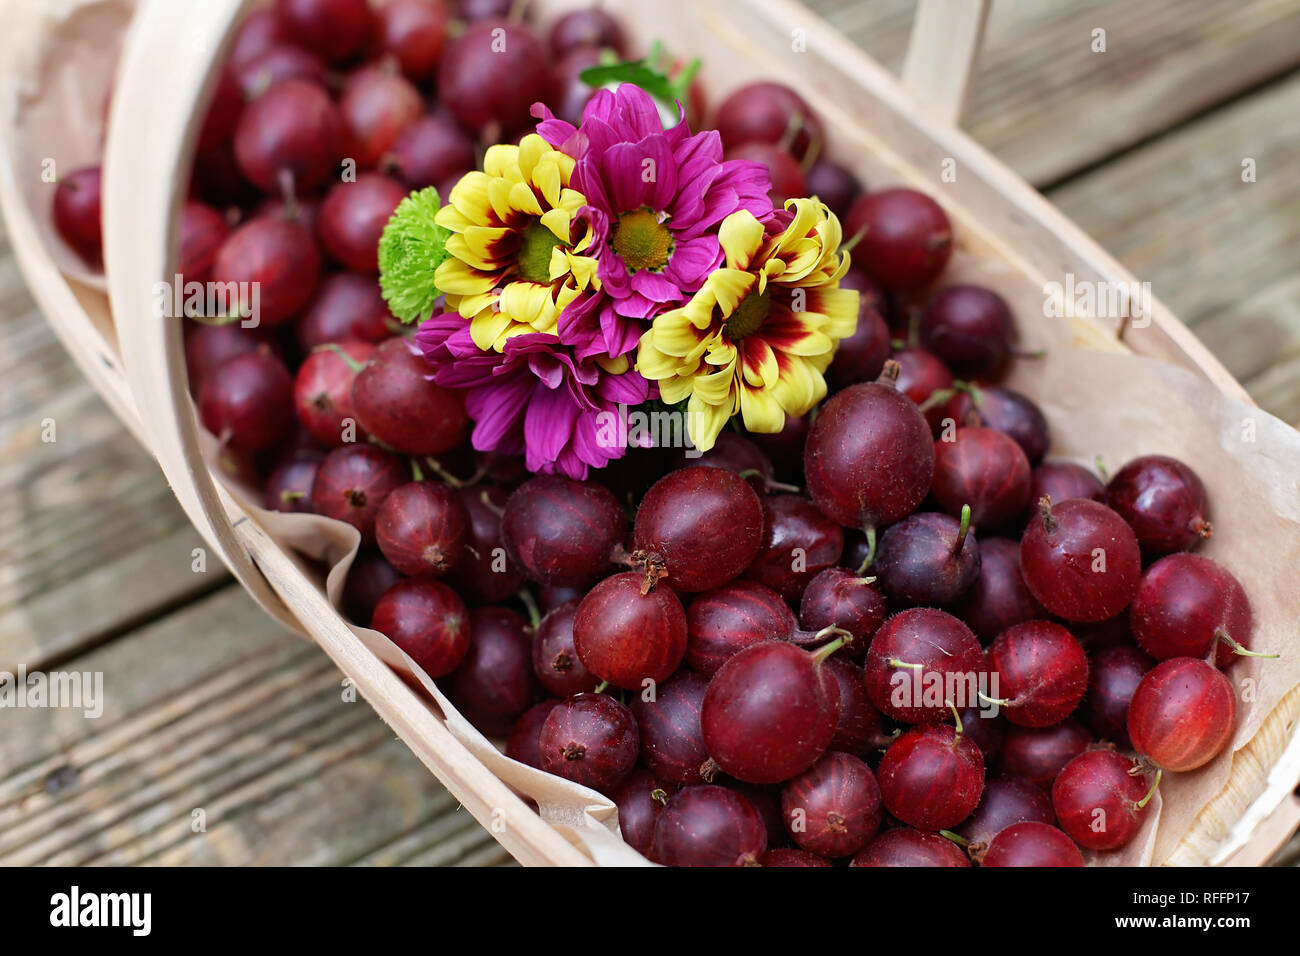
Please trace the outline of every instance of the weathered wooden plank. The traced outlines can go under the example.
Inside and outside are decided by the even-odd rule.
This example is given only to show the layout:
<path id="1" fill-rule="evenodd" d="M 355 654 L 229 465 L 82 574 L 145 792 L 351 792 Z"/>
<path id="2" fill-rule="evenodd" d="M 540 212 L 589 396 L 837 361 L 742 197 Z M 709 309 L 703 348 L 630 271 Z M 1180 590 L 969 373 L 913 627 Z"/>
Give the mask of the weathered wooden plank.
<path id="1" fill-rule="evenodd" d="M 345 863 L 357 861 L 413 832 L 425 835 L 393 861 L 432 852 L 451 862 L 484 849 L 491 840 L 361 700 L 345 700 L 341 675 L 315 646 L 277 627 L 237 588 L 230 586 L 117 640 L 79 656 L 63 668 L 103 674 L 103 714 L 95 720 L 68 709 L 6 709 L 0 743 L 0 864 L 163 864 Z M 195 810 L 203 811 L 204 830 L 194 833 Z M 441 832 L 456 835 L 446 847 L 437 838 Z"/>
<path id="2" fill-rule="evenodd" d="M 195 572 L 195 550 L 204 544 L 195 530 L 187 524 L 160 538 L 151 538 L 124 549 L 121 555 L 72 579 L 59 582 L 18 604 L 0 608 L 0 668 L 12 672 L 20 666 L 30 671 L 73 656 L 85 648 L 151 619 L 168 606 L 181 604 L 230 581 L 224 567 L 207 562 L 203 572 Z"/>
<path id="3" fill-rule="evenodd" d="M 1050 198 L 1135 273 L 1201 337 L 1262 406 L 1287 421 L 1300 424 L 1300 284 L 1293 273 L 1300 256 L 1300 180 L 1294 175 L 1295 143 L 1300 140 L 1300 76 L 1258 92 L 1052 191 Z M 1254 161 L 1254 181 L 1243 181 L 1243 161 Z"/>
<path id="4" fill-rule="evenodd" d="M 1072 0 L 1020 0 L 993 4 L 964 124 L 973 136 L 1035 185 L 1049 184 L 1164 131 L 1300 64 L 1300 49 L 1293 40 L 1300 30 L 1300 5 L 1293 0 L 1246 0 L 1232 4 L 1214 0 Z M 809 0 L 809 5 L 881 61 L 897 70 L 900 66 L 915 0 L 874 0 L 870 3 Z M 1093 52 L 1093 30 L 1105 30 L 1106 52 Z"/>
<path id="5" fill-rule="evenodd" d="M 1196 334 L 1213 349 L 1240 380 L 1247 382 L 1265 373 L 1274 365 L 1300 355 L 1300 275 L 1282 278 L 1240 301 L 1210 312 L 1195 322 Z"/>
<path id="6" fill-rule="evenodd" d="M 207 562 L 207 573 L 193 573 L 189 553 L 202 543 L 182 513 L 151 457 L 133 441 L 69 360 L 28 295 L 7 244 L 0 233 L 0 383 L 0 499 L 6 502 L 0 513 L 0 670 L 39 666 L 45 661 L 66 655 L 215 586 L 228 576 L 218 560 Z"/>
<path id="7" fill-rule="evenodd" d="M 512 860 L 508 854 L 469 813 L 453 804 L 433 818 L 388 844 L 372 851 L 356 861 L 356 865 L 375 866 L 491 865 Z"/>

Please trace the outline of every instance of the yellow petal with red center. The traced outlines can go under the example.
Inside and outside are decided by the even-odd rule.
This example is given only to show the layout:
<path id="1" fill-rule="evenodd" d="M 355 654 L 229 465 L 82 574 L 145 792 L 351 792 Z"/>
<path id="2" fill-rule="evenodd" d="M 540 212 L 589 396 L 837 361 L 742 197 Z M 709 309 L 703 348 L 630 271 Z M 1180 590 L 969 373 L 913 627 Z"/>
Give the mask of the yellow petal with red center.
<path id="1" fill-rule="evenodd" d="M 785 423 L 785 413 L 769 390 L 742 385 L 739 392 L 740 406 L 743 422 L 748 430 L 759 433 L 775 433 L 781 431 Z"/>
<path id="2" fill-rule="evenodd" d="M 512 230 L 496 227 L 472 226 L 448 238 L 446 245 L 451 254 L 477 268 L 489 269 L 498 267 L 504 258 L 503 240 L 513 235 Z"/>
<path id="3" fill-rule="evenodd" d="M 828 335 L 837 340 L 851 335 L 856 331 L 859 313 L 859 294 L 856 290 L 824 286 L 814 290 L 809 290 L 807 304 L 810 311 L 814 310 L 826 316 L 825 330 Z"/>
<path id="4" fill-rule="evenodd" d="M 846 274 L 850 267 L 851 261 L 850 254 L 847 252 L 839 256 L 834 269 L 828 276 L 828 282 L 838 282 Z"/>
<path id="5" fill-rule="evenodd" d="M 531 326 L 534 330 L 542 332 L 554 332 L 558 311 L 551 295 L 551 286 L 527 281 L 516 281 L 506 284 L 501 292 L 498 304 L 501 312 L 516 321 Z"/>
<path id="6" fill-rule="evenodd" d="M 793 416 L 803 415 L 825 396 L 827 390 L 825 382 L 818 370 L 807 359 L 791 356 L 786 359 L 780 380 L 768 393 L 784 410 Z"/>
<path id="7" fill-rule="evenodd" d="M 669 404 L 675 404 L 689 397 L 693 389 L 693 377 L 687 376 L 668 378 L 659 380 L 660 395 L 663 401 Z"/>
<path id="8" fill-rule="evenodd" d="M 776 351 L 793 355 L 812 355 L 832 351 L 835 342 L 821 330 L 825 322 L 825 317 L 815 313 L 806 312 L 794 313 L 782 303 L 774 306 L 758 335 Z"/>
<path id="9" fill-rule="evenodd" d="M 676 316 L 690 325 L 699 333 L 707 333 L 719 324 L 715 321 L 716 302 L 712 289 L 701 288 L 683 307 L 670 311 Z M 654 322 L 659 322 L 657 317 Z"/>
<path id="10" fill-rule="evenodd" d="M 508 226 L 517 228 L 521 225 L 520 221 L 521 217 L 512 204 L 512 194 L 515 184 L 508 180 L 501 178 L 494 178 L 489 181 L 486 189 L 487 197 L 491 207 L 492 213 L 496 220 Z"/>
<path id="11" fill-rule="evenodd" d="M 518 148 L 518 167 L 525 178 L 532 178 L 534 172 L 538 165 L 547 154 L 551 152 L 551 147 L 541 136 L 535 133 L 530 133 L 521 138 Z"/>
<path id="12" fill-rule="evenodd" d="M 554 207 L 559 203 L 561 192 L 564 186 L 559 168 L 555 162 L 549 160 L 541 164 L 533 171 L 532 180 L 543 201 L 549 206 Z"/>
<path id="13" fill-rule="evenodd" d="M 453 232 L 457 233 L 473 226 L 491 224 L 485 220 L 472 219 L 453 206 L 443 205 L 434 218 L 436 223 Z M 490 217 L 491 212 L 489 207 L 486 214 Z"/>
<path id="14" fill-rule="evenodd" d="M 724 267 L 716 270 L 707 278 L 704 286 L 692 301 L 706 294 L 715 304 L 723 319 L 731 315 L 743 299 L 755 286 L 757 279 L 752 273 Z M 715 320 L 710 309 L 709 322 Z"/>
<path id="15" fill-rule="evenodd" d="M 719 242 L 729 267 L 742 270 L 748 269 L 755 255 L 763 241 L 764 227 L 752 214 L 744 209 L 726 216 L 719 229 Z"/>
<path id="16" fill-rule="evenodd" d="M 503 312 L 499 312 L 489 308 L 479 312 L 470 320 L 470 329 L 471 337 L 477 347 L 483 351 L 499 351 L 504 341 L 506 330 L 513 324 L 511 318 Z"/>
<path id="17" fill-rule="evenodd" d="M 536 217 L 541 216 L 545 210 L 539 200 L 532 186 L 528 183 L 520 182 L 511 184 L 509 195 L 509 202 L 512 209 Z"/>
<path id="18" fill-rule="evenodd" d="M 679 359 L 681 368 L 680 374 L 695 374 L 701 371 L 701 363 L 710 347 L 712 339 L 701 339 L 697 345 Z"/>
<path id="19" fill-rule="evenodd" d="M 712 448 L 719 433 L 734 412 L 734 402 L 723 405 L 712 405 L 702 401 L 697 392 L 691 396 L 688 406 L 687 425 L 692 442 L 699 451 L 707 452 Z"/>
<path id="20" fill-rule="evenodd" d="M 787 341 L 783 341 L 780 346 L 781 350 L 787 354 L 804 357 L 824 354 L 832 351 L 835 347 L 835 340 L 820 331 L 805 326 L 804 334 L 800 337 Z"/>
<path id="21" fill-rule="evenodd" d="M 779 375 L 779 368 L 776 356 L 772 348 L 763 338 L 761 332 L 750 336 L 737 345 L 743 356 L 742 370 L 746 384 L 755 387 L 770 387 L 775 384 Z"/>
<path id="22" fill-rule="evenodd" d="M 576 160 L 571 156 L 559 150 L 552 148 L 550 155 L 550 159 L 556 166 L 560 174 L 561 182 L 564 187 L 568 187 L 571 181 L 572 175 L 576 165 Z"/>
<path id="23" fill-rule="evenodd" d="M 693 382 L 693 392 L 702 401 L 712 405 L 730 402 L 736 383 L 736 366 L 734 353 L 731 361 L 711 374 L 695 375 Z"/>
<path id="24" fill-rule="evenodd" d="M 434 280 L 436 287 L 445 293 L 459 295 L 469 295 L 487 292 L 495 286 L 499 278 L 498 273 L 474 269 L 457 258 L 448 258 L 439 265 L 435 273 Z"/>
<path id="25" fill-rule="evenodd" d="M 804 357 L 804 360 L 813 370 L 820 374 L 824 374 L 834 358 L 834 353 L 829 351 L 820 355 Z"/>
<path id="26" fill-rule="evenodd" d="M 494 308 L 496 302 L 499 297 L 499 292 L 494 288 L 484 293 L 480 294 L 453 297 L 457 300 L 453 305 L 452 296 L 448 296 L 448 305 L 457 309 L 463 317 L 471 318 L 485 309 Z"/>
<path id="27" fill-rule="evenodd" d="M 483 170 L 485 174 L 491 177 L 506 177 L 513 171 L 517 177 L 519 165 L 519 147 L 511 144 L 497 144 L 488 148 L 484 157 Z"/>
<path id="28" fill-rule="evenodd" d="M 462 224 L 474 224 L 485 225 L 491 222 L 491 207 L 487 195 L 488 185 L 493 178 L 479 171 L 465 173 L 452 189 L 435 216 L 435 222 L 452 230 Z"/>
<path id="29" fill-rule="evenodd" d="M 823 245 L 833 253 L 837 250 L 842 240 L 842 226 L 837 216 L 827 207 L 823 206 L 824 221 L 818 226 L 818 232 L 821 237 Z"/>
<path id="30" fill-rule="evenodd" d="M 647 379 L 665 383 L 677 374 L 681 360 L 679 356 L 669 354 L 656 347 L 648 331 L 640 341 L 637 352 L 636 368 Z"/>
<path id="31" fill-rule="evenodd" d="M 785 206 L 787 210 L 794 208 L 794 217 L 789 225 L 777 238 L 772 253 L 775 257 L 785 258 L 788 250 L 801 240 L 805 239 L 824 218 L 821 210 L 825 208 L 819 201 L 803 198 L 786 200 Z"/>
<path id="32" fill-rule="evenodd" d="M 698 328 L 690 321 L 684 308 L 669 311 L 662 314 L 655 319 L 650 330 L 643 335 L 643 342 L 648 338 L 653 344 L 654 348 L 666 354 L 677 356 L 686 356 L 699 346 L 702 337 Z"/>
<path id="33" fill-rule="evenodd" d="M 824 281 L 817 272 L 822 262 L 822 247 L 816 241 L 804 239 L 792 245 L 783 259 L 784 267 L 781 280 L 784 284 L 797 285 L 806 280 L 811 276 L 816 276 L 816 282 Z"/>
<path id="34" fill-rule="evenodd" d="M 570 239 L 572 223 L 572 213 L 565 209 L 559 208 L 554 208 L 546 211 L 540 215 L 539 222 L 561 241 L 567 243 Z"/>
<path id="35" fill-rule="evenodd" d="M 600 290 L 601 284 L 598 275 L 598 260 L 591 257 L 575 255 L 568 250 L 564 250 L 568 271 L 572 274 L 576 288 L 582 290 L 590 287 Z"/>
<path id="36" fill-rule="evenodd" d="M 547 270 L 549 281 L 554 282 L 569 273 L 569 259 L 564 248 L 557 246 L 552 248 Z"/>
<path id="37" fill-rule="evenodd" d="M 557 208 L 563 208 L 574 214 L 580 209 L 587 204 L 586 196 L 577 190 L 566 187 L 561 191 L 559 201 L 554 204 Z"/>
<path id="38" fill-rule="evenodd" d="M 733 367 L 739 358 L 736 346 L 721 335 L 715 335 L 702 342 L 705 361 L 709 365 L 716 367 Z"/>

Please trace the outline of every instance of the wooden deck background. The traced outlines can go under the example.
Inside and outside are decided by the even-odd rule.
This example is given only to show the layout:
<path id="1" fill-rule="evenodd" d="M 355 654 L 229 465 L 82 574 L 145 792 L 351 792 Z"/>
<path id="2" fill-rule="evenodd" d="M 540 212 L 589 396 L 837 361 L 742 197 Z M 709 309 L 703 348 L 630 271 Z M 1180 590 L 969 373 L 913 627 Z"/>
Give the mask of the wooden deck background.
<path id="1" fill-rule="evenodd" d="M 510 860 L 363 703 L 341 704 L 341 676 L 318 649 L 272 624 L 219 567 L 192 573 L 189 551 L 199 543 L 150 457 L 134 443 L 67 359 L 26 292 L 6 239 L 0 238 L 0 670 L 72 669 L 105 673 L 106 711 L 93 722 L 65 709 L 0 711 L 0 864 L 503 864 Z M 1300 0 L 995 0 L 966 122 L 967 128 L 1126 264 L 1203 339 L 1267 411 L 1300 424 Z M 900 66 L 915 0 L 810 0 L 814 9 L 893 70 Z M 1241 182 L 1242 159 L 1256 160 L 1257 182 Z M 1095 28 L 1106 30 L 1107 53 L 1089 50 Z M 44 419 L 57 422 L 57 442 L 41 442 Z M 1277 861 L 1300 864 L 1300 838 Z M 194 832 L 195 810 L 202 810 L 206 829 Z"/>

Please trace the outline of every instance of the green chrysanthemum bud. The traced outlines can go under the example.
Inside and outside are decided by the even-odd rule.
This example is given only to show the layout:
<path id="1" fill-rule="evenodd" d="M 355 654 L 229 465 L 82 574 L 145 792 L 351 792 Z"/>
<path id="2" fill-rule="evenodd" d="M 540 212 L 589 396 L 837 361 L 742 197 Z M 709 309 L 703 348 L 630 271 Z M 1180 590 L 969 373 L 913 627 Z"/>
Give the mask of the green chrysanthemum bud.
<path id="1" fill-rule="evenodd" d="M 442 294 L 434 281 L 437 267 L 449 257 L 445 243 L 452 233 L 446 228 L 435 223 L 435 217 L 440 208 L 440 198 L 435 188 L 429 187 L 411 194 L 400 203 L 387 223 L 380 239 L 378 251 L 381 291 L 393 314 L 404 323 L 431 317 L 435 300 Z"/>

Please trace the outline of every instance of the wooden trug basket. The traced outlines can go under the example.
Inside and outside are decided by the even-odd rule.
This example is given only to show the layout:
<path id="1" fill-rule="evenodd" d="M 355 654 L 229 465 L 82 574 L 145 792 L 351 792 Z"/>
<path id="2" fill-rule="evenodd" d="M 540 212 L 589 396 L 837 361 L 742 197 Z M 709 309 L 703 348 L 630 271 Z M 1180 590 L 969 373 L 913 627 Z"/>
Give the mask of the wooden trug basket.
<path id="1" fill-rule="evenodd" d="M 447 730 L 441 715 L 355 636 L 295 555 L 276 541 L 208 471 L 189 401 L 180 323 L 152 316 L 152 288 L 175 273 L 178 219 L 199 128 L 225 48 L 250 0 L 139 0 L 118 67 L 104 163 L 104 212 L 108 297 L 60 271 L 7 146 L 0 160 L 0 189 L 11 239 L 32 293 L 76 362 L 132 433 L 155 454 L 187 515 L 249 593 L 278 621 L 315 639 L 372 706 L 464 806 L 524 864 L 589 865 L 592 858 L 566 834 L 551 827 Z M 1003 261 L 1039 286 L 1065 272 L 1092 283 L 1133 284 L 1133 277 L 1022 180 L 955 128 L 981 40 L 987 0 L 921 0 L 901 82 L 793 0 L 663 0 L 649 7 L 626 0 L 609 0 L 638 47 L 660 39 L 677 55 L 703 58 L 711 92 L 762 77 L 786 81 L 800 90 L 825 123 L 839 159 L 872 183 L 902 181 L 939 196 L 956 225 L 962 251 Z M 1179 847 L 1179 862 L 1250 865 L 1264 862 L 1300 823 L 1300 802 L 1292 792 L 1300 775 L 1300 740 L 1294 732 L 1300 697 L 1292 693 L 1234 759 L 1228 789 L 1204 810 Z M 1094 348 L 1135 351 L 1196 372 L 1229 396 L 1250 402 L 1243 389 L 1186 328 L 1157 301 L 1144 332 L 1121 343 L 1115 327 L 1084 315 L 1069 318 L 1075 338 Z M 124 24 L 133 4 L 128 0 L 58 0 L 37 14 L 34 3 L 11 2 L 4 14 L 15 43 L 66 7 L 99 5 Z M 544 21 L 581 0 L 537 0 L 533 12 Z M 957 182 L 940 182 L 946 160 L 961 171 Z M 10 88 L 0 102 L 10 112 L 19 92 Z M 11 129 L 15 117 L 7 111 L 0 122 Z"/>

